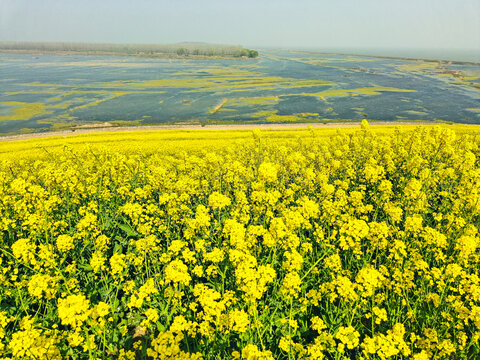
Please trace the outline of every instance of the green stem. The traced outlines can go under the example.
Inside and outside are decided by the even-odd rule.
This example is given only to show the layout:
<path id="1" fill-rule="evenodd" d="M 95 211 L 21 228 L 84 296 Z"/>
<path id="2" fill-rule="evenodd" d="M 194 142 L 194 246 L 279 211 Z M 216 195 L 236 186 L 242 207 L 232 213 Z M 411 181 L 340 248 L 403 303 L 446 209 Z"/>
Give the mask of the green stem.
<path id="1" fill-rule="evenodd" d="M 292 313 L 293 301 L 293 297 L 290 297 L 290 302 L 289 319 L 288 327 L 289 339 L 289 351 L 288 356 L 290 360 L 292 355 L 291 340 L 292 336 L 291 335 L 291 327 Z"/>
<path id="2" fill-rule="evenodd" d="M 265 348 L 262 337 L 263 334 L 260 334 L 258 323 L 258 317 L 257 319 L 258 314 L 256 306 L 255 307 L 253 303 L 252 306 L 254 310 L 254 318 L 256 331 L 260 341 L 262 347 L 262 351 L 266 350 L 265 349 Z"/>
<path id="3" fill-rule="evenodd" d="M 309 269 L 303 276 L 301 279 L 303 282 L 303 280 L 318 264 L 325 256 L 326 255 L 324 255 L 320 257 Z"/>

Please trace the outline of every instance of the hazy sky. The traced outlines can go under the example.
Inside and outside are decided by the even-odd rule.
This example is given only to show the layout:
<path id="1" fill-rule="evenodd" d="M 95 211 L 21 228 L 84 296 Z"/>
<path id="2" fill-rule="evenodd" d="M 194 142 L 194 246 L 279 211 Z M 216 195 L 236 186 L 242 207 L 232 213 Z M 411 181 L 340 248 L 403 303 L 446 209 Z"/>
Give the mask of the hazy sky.
<path id="1" fill-rule="evenodd" d="M 185 41 L 197 41 L 228 44 L 237 44 L 249 47 L 332 48 L 385 48 L 480 49 L 480 0 L 169 0 L 0 0 L 0 41 L 60 41 L 138 43 L 171 43 Z"/>

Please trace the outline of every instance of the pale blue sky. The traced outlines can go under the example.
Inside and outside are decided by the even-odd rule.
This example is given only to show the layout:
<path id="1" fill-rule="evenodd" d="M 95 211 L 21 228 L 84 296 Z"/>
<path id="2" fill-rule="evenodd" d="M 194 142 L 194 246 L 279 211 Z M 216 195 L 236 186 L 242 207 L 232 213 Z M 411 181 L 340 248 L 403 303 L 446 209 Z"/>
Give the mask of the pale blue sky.
<path id="1" fill-rule="evenodd" d="M 171 43 L 185 41 L 196 41 L 243 45 L 248 47 L 331 48 L 412 48 L 435 49 L 480 49 L 480 0 L 247 0 L 54 0 L 0 0 L 0 41 L 63 41 L 137 43 Z"/>

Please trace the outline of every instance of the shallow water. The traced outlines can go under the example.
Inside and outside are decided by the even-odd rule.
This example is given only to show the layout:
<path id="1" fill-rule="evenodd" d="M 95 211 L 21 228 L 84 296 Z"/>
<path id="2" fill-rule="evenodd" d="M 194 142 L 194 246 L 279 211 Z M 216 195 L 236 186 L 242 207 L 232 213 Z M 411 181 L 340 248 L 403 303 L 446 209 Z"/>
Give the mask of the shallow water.
<path id="1" fill-rule="evenodd" d="M 460 123 L 480 123 L 480 65 L 467 65 L 340 55 L 279 51 L 262 51 L 258 60 L 176 60 L 127 57 L 72 55 L 41 55 L 0 53 L 0 133 L 28 132 L 63 129 L 81 125 L 105 122 L 114 124 L 213 123 L 324 122 L 357 121 L 363 119 L 390 121 L 446 121 Z"/>

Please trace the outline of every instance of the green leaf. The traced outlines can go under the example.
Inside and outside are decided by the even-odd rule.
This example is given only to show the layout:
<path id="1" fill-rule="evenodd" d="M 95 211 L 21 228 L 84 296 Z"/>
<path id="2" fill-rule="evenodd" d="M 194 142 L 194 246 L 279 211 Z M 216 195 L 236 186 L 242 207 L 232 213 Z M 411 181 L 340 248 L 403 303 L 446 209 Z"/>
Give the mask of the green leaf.
<path id="1" fill-rule="evenodd" d="M 113 252 L 114 254 L 119 253 L 119 254 L 123 253 L 123 246 L 121 244 L 117 243 L 116 243 L 114 247 Z"/>
<path id="2" fill-rule="evenodd" d="M 93 269 L 90 264 L 78 264 L 78 266 L 79 268 L 84 270 L 87 271 L 93 271 Z"/>
<path id="3" fill-rule="evenodd" d="M 130 225 L 126 224 L 118 224 L 118 227 L 125 232 L 127 236 L 132 237 L 136 237 L 140 235 L 136 232 L 136 231 L 132 229 Z"/>

